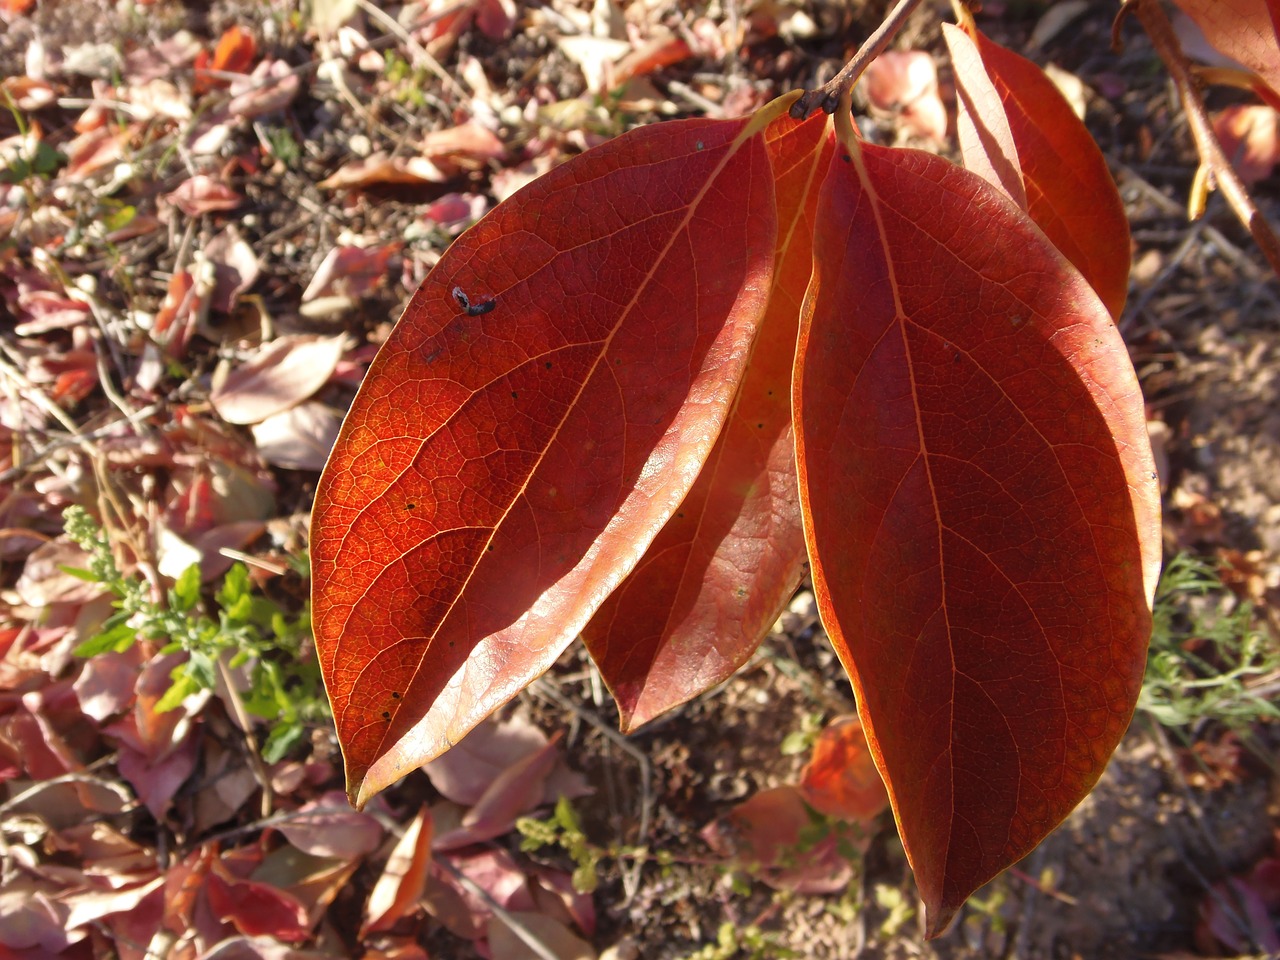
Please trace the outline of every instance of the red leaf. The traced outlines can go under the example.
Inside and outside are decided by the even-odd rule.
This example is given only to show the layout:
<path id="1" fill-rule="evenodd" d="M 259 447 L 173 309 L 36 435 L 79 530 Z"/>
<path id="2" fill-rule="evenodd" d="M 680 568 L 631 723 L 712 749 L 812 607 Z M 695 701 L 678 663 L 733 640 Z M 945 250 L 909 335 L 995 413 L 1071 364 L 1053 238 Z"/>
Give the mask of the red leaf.
<path id="1" fill-rule="evenodd" d="M 293 896 L 271 885 L 237 878 L 227 868 L 221 859 L 214 858 L 204 882 L 204 889 L 210 906 L 220 920 L 231 923 L 239 932 L 248 936 L 267 935 L 286 942 L 298 942 L 309 938 L 309 921 L 305 909 Z"/>
<path id="2" fill-rule="evenodd" d="M 786 117 L 773 123 L 765 136 L 775 174 L 779 229 L 777 252 L 778 272 L 749 366 L 730 417 L 696 483 L 629 578 L 605 602 L 583 632 L 584 641 L 618 703 L 623 731 L 631 729 L 725 680 L 750 657 L 795 588 L 806 560 L 795 481 L 794 446 L 790 426 L 790 377 L 801 301 L 811 272 L 813 223 L 819 183 L 830 157 L 830 146 L 823 147 L 825 116 L 800 125 Z"/>
<path id="3" fill-rule="evenodd" d="M 826 815 L 854 822 L 872 820 L 888 805 L 888 795 L 876 767 L 860 722 L 856 716 L 843 716 L 835 719 L 822 730 L 814 746 L 811 759 L 801 773 L 800 789 L 809 805 Z"/>
<path id="4" fill-rule="evenodd" d="M 1084 275 L 1115 319 L 1120 316 L 1127 294 L 1130 259 L 1130 235 L 1124 208 L 1099 147 L 1058 89 L 1039 66 L 989 40 L 969 24 L 968 29 L 982 60 L 961 56 L 955 62 L 960 101 L 964 105 L 968 89 L 983 118 L 990 120 L 995 105 L 982 98 L 983 83 L 980 72 L 983 67 L 1000 98 L 1016 150 L 1016 158 L 998 156 L 989 140 L 979 146 L 961 134 L 965 165 L 981 174 L 983 167 L 996 166 L 1002 188 L 1007 186 L 1004 168 L 1016 159 L 1025 188 L 1027 212 L 1058 250 Z M 964 44 L 953 28 L 946 32 L 954 52 Z M 1007 190 L 1017 203 L 1019 194 Z"/>
<path id="5" fill-rule="evenodd" d="M 202 50 L 196 58 L 194 83 L 195 93 L 202 93 L 210 89 L 228 86 L 228 78 L 211 75 L 210 71 L 236 73 L 247 73 L 256 55 L 256 42 L 251 34 L 234 25 L 223 33 L 211 58 Z"/>
<path id="6" fill-rule="evenodd" d="M 951 55 L 957 95 L 957 138 L 961 147 L 965 166 L 1004 192 L 1022 209 L 1027 209 L 1027 199 L 1017 149 L 1005 110 L 998 93 L 982 62 L 976 45 L 961 28 L 945 23 L 941 26 Z"/>
<path id="7" fill-rule="evenodd" d="M 728 121 L 683 121 L 639 129 L 568 162 L 499 206 L 451 246 L 419 290 L 369 370 L 320 482 L 313 514 L 313 592 L 317 647 L 346 761 L 349 794 L 359 806 L 407 771 L 438 755 L 550 665 L 632 567 L 690 489 L 728 413 L 771 279 L 775 231 L 771 173 L 761 133 L 769 117 Z"/>
<path id="8" fill-rule="evenodd" d="M 370 932 L 389 929 L 416 904 L 423 894 L 431 862 L 431 846 L 433 831 L 433 823 L 428 806 L 424 805 L 397 842 L 369 898 L 360 935 L 362 939 Z"/>
<path id="9" fill-rule="evenodd" d="M 1129 721 L 1141 681 L 1160 554 L 1159 496 L 1138 385 L 1123 344 L 1098 298 L 1015 207 L 983 180 L 931 154 L 859 145 L 847 123 L 820 202 L 809 322 L 802 322 L 794 395 L 801 492 L 815 587 L 824 623 L 857 691 L 860 712 L 926 905 L 929 936 L 936 936 L 972 891 L 1037 845 L 1093 786 Z"/>
<path id="10" fill-rule="evenodd" d="M 1214 48 L 1255 73 L 1264 81 L 1270 91 L 1260 91 L 1271 105 L 1280 109 L 1280 5 L 1274 0 L 1174 0 L 1177 6 L 1192 18 Z"/>

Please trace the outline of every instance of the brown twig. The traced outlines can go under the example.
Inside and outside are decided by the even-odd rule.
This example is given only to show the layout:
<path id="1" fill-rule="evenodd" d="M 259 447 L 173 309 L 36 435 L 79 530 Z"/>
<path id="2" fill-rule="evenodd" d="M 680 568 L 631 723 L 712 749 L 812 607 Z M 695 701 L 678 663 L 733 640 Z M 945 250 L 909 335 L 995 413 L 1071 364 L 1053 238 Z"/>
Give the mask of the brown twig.
<path id="1" fill-rule="evenodd" d="M 1213 176 L 1227 201 L 1241 222 L 1248 230 L 1274 271 L 1280 276 L 1280 240 L 1255 205 L 1246 188 L 1226 156 L 1214 131 L 1190 65 L 1158 0 L 1123 0 L 1122 12 L 1132 12 L 1137 16 L 1175 84 L 1202 164 Z"/>
<path id="2" fill-rule="evenodd" d="M 898 0 L 897 4 L 880 25 L 866 40 L 855 54 L 838 74 L 821 87 L 804 93 L 792 106 L 789 112 L 791 117 L 798 120 L 804 120 L 820 108 L 829 115 L 835 113 L 842 98 L 846 96 L 871 62 L 882 53 L 921 0 Z"/>

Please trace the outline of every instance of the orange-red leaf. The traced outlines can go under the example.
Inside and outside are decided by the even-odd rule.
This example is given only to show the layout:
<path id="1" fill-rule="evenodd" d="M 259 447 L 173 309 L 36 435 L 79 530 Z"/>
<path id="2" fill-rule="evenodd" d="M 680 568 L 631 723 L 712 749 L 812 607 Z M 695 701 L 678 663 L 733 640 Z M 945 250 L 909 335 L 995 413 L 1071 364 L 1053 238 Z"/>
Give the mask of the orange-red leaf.
<path id="1" fill-rule="evenodd" d="M 876 768 L 862 725 L 856 715 L 838 717 L 823 728 L 814 746 L 811 758 L 802 771 L 799 787 L 807 803 L 823 814 L 852 822 L 869 821 L 878 815 L 890 802 L 883 782 Z"/>
<path id="2" fill-rule="evenodd" d="M 800 306 L 811 272 L 813 227 L 818 189 L 831 152 L 824 146 L 825 116 L 800 125 L 786 116 L 773 122 L 765 137 L 775 176 L 778 216 L 777 275 L 747 373 L 729 419 L 694 486 L 629 578 L 608 598 L 584 630 L 583 639 L 619 705 L 622 729 L 632 729 L 724 680 L 749 659 L 799 581 L 806 555 L 801 529 L 790 419 L 790 379 Z"/>
<path id="3" fill-rule="evenodd" d="M 1100 149 L 1064 97 L 1040 67 L 986 38 L 970 24 L 965 24 L 981 58 L 959 56 L 954 63 L 960 100 L 970 99 L 983 117 L 989 117 L 993 104 L 982 102 L 982 90 L 989 89 L 982 68 L 998 93 L 1017 152 L 1016 158 L 1025 188 L 1027 213 L 1057 248 L 1085 276 L 1112 315 L 1118 320 L 1126 298 L 1131 255 L 1129 230 L 1122 203 Z M 966 166 L 979 171 L 989 165 L 1001 169 L 1011 161 L 991 151 L 995 140 L 960 137 Z M 956 50 L 956 38 L 949 30 L 948 41 Z"/>
<path id="4" fill-rule="evenodd" d="M 358 804 L 457 741 L 480 720 L 546 670 L 633 566 L 687 494 L 728 414 L 770 288 L 776 232 L 771 172 L 758 119 L 689 121 L 642 128 L 567 163 L 504 202 L 451 247 L 422 285 L 375 361 L 351 409 L 317 492 L 312 535 L 314 615 L 317 648 L 346 762 L 349 794 Z"/>
<path id="5" fill-rule="evenodd" d="M 1027 210 L 1027 199 L 1017 147 L 998 91 L 983 65 L 977 46 L 962 29 L 951 24 L 943 24 L 943 32 L 951 56 L 957 96 L 957 138 L 961 147 L 965 166 L 1003 191 L 1022 209 Z"/>
<path id="6" fill-rule="evenodd" d="M 1193 19 L 1213 47 L 1259 76 L 1269 90 L 1259 89 L 1259 93 L 1272 105 L 1280 110 L 1280 0 L 1174 0 L 1177 6 Z"/>
<path id="7" fill-rule="evenodd" d="M 802 504 L 816 592 L 824 623 L 857 691 L 860 713 L 926 905 L 929 935 L 936 935 L 973 890 L 1033 848 L 1093 786 L 1129 721 L 1142 678 L 1160 546 L 1159 497 L 1138 384 L 1122 342 L 1099 299 L 1016 207 L 983 180 L 933 155 L 858 144 L 847 124 L 821 198 L 815 242 L 815 271 L 802 323 L 794 397 Z"/>
<path id="8" fill-rule="evenodd" d="M 382 873 L 370 894 L 361 931 L 362 939 L 370 932 L 389 929 L 403 916 L 417 905 L 424 891 L 432 858 L 431 854 L 434 823 L 428 807 L 424 804 L 394 846 Z"/>

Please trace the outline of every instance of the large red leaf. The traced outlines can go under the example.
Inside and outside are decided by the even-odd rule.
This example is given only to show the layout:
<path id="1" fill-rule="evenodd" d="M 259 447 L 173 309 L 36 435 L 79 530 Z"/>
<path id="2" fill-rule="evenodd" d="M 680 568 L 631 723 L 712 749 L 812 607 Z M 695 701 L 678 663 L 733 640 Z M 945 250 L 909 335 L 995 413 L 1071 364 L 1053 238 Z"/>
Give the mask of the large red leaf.
<path id="1" fill-rule="evenodd" d="M 731 121 L 687 121 L 642 128 L 565 164 L 503 203 L 451 247 L 422 285 L 373 364 L 352 406 L 317 491 L 312 534 L 314 619 L 317 647 L 346 764 L 349 794 L 358 805 L 413 768 L 439 754 L 551 665 L 607 595 L 621 582 L 686 495 L 727 417 L 771 283 L 776 230 L 771 172 L 762 134 L 770 115 Z"/>
<path id="2" fill-rule="evenodd" d="M 623 730 L 631 729 L 723 681 L 748 660 L 797 585 L 806 559 L 795 480 L 794 444 L 791 433 L 790 384 L 800 305 L 811 273 L 813 225 L 818 189 L 829 161 L 830 145 L 824 147 L 825 115 L 800 124 L 784 116 L 771 125 L 764 136 L 776 179 L 778 220 L 777 273 L 764 318 L 733 411 L 692 490 L 652 544 L 633 574 L 605 601 L 582 635 L 618 703 Z"/>
<path id="3" fill-rule="evenodd" d="M 1033 848 L 1093 786 L 1129 721 L 1141 681 L 1150 626 L 1149 606 L 1159 568 L 1159 497 L 1138 385 L 1122 341 L 1095 294 L 1019 210 L 985 181 L 933 155 L 858 144 L 851 129 L 837 118 L 842 143 L 821 195 L 813 279 L 801 329 L 794 396 L 802 504 L 816 591 L 824 623 L 857 691 L 860 712 L 927 909 L 928 933 L 936 935 L 973 890 Z"/>
<path id="4" fill-rule="evenodd" d="M 1028 214 L 1057 248 L 1083 274 L 1116 320 L 1125 304 L 1131 258 L 1129 229 L 1122 203 L 1100 149 L 1064 97 L 1039 66 L 984 37 L 970 21 L 964 24 L 981 58 L 964 55 L 970 48 L 952 27 L 946 34 L 953 51 L 958 96 L 972 122 L 988 118 L 983 137 L 960 137 L 966 167 L 980 171 L 994 166 L 1002 183 L 1015 180 L 1008 170 L 1012 159 L 1020 169 Z M 1001 157 L 990 114 L 1002 106 L 1016 150 L 1016 158 Z M 992 85 L 998 93 L 1000 102 L 994 105 L 985 100 Z M 1015 185 L 1011 194 L 1019 204 L 1023 200 Z"/>

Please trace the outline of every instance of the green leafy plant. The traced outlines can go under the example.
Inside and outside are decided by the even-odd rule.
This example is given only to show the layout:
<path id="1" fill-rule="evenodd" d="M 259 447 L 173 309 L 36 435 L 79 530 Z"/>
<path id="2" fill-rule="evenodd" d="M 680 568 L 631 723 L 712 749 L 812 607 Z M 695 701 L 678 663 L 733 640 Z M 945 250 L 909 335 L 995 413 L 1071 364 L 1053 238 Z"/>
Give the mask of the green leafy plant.
<path id="1" fill-rule="evenodd" d="M 1280 708 L 1252 688 L 1248 681 L 1280 671 L 1280 648 L 1257 627 L 1253 605 L 1238 599 L 1224 587 L 1213 562 L 1184 552 L 1171 559 L 1159 580 L 1153 616 L 1153 630 L 1146 675 L 1137 706 L 1166 727 L 1181 728 L 1212 720 L 1234 729 L 1246 727 L 1259 719 L 1280 717 Z"/>
<path id="2" fill-rule="evenodd" d="M 725 922 L 719 926 L 715 943 L 706 945 L 693 953 L 686 955 L 682 960 L 731 960 L 735 958 L 746 958 L 750 960 L 788 960 L 800 957 L 799 953 L 781 945 L 777 934 L 764 931 L 757 925 L 751 924 L 741 928 L 730 922 Z"/>
<path id="3" fill-rule="evenodd" d="M 267 722 L 270 729 L 261 751 L 266 762 L 278 762 L 301 738 L 309 726 L 329 716 L 316 659 L 306 648 L 310 645 L 310 610 L 291 616 L 269 599 L 254 592 L 248 569 L 241 562 L 232 566 L 215 596 L 216 617 L 203 612 L 200 569 L 196 563 L 187 568 L 168 592 L 165 603 L 154 600 L 147 584 L 138 576 L 126 576 L 119 568 L 102 528 L 83 507 L 71 506 L 63 513 L 67 534 L 89 554 L 89 569 L 65 568 L 68 573 L 105 586 L 115 597 L 116 611 L 95 634 L 77 647 L 76 655 L 90 657 L 110 651 L 125 651 L 140 639 L 159 644 L 159 655 L 185 651 L 187 658 L 172 671 L 172 685 L 155 706 L 161 712 L 176 708 L 186 697 L 201 690 L 214 690 L 220 669 L 232 670 L 248 664 L 249 689 L 241 695 L 246 712 Z"/>
<path id="4" fill-rule="evenodd" d="M 519 818 L 516 823 L 516 829 L 522 835 L 521 850 L 525 852 L 535 852 L 549 846 L 560 846 L 576 865 L 571 879 L 575 889 L 583 893 L 593 892 L 598 886 L 598 862 L 608 853 L 590 842 L 583 831 L 570 801 L 562 796 L 557 803 L 553 815 L 545 820 L 529 817 Z"/>

